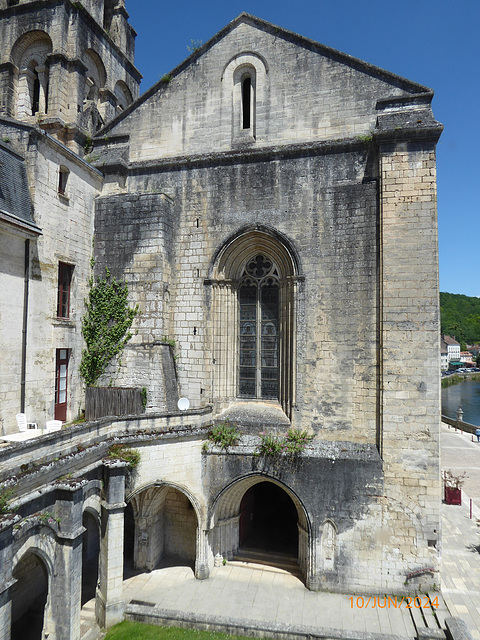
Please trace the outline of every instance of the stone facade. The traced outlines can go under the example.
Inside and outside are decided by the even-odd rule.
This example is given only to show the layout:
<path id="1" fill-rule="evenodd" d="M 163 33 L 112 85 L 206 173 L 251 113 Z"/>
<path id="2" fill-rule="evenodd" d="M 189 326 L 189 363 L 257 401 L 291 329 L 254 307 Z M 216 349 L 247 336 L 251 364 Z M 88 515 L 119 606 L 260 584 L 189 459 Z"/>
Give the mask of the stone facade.
<path id="1" fill-rule="evenodd" d="M 0 19 L 12 52 L 2 67 L 6 118 L 0 122 L 27 177 L 32 214 L 24 209 L 21 235 L 11 210 L 4 242 L 12 267 L 2 275 L 11 308 L 24 313 L 24 250 L 29 247 L 29 329 L 25 364 L 29 419 L 52 416 L 53 354 L 62 349 L 69 352 L 67 416 L 74 417 L 82 408 L 82 385 L 77 372 L 82 347 L 80 324 L 89 273 L 92 238 L 96 274 L 110 273 L 128 284 L 130 301 L 140 307 L 132 340 L 101 382 L 147 388 L 147 415 L 78 426 L 18 447 L 0 460 L 1 479 L 23 471 L 16 488 L 22 526 L 7 520 L 1 533 L 15 573 L 4 570 L 0 626 L 9 629 L 12 609 L 28 602 L 28 593 L 18 594 L 23 558 L 44 568 L 47 586 L 44 627 L 52 638 L 78 638 L 82 544 L 87 544 L 89 562 L 98 554 L 97 621 L 108 628 L 123 617 L 122 583 L 124 538 L 127 558 L 137 569 L 150 571 L 167 559 L 191 564 L 197 578 L 208 578 L 217 554 L 229 559 L 254 547 L 273 559 L 276 546 L 295 561 L 307 588 L 357 593 L 416 593 L 439 583 L 439 322 L 437 270 L 435 146 L 442 129 L 431 114 L 431 90 L 243 13 L 131 105 L 113 81 L 122 81 L 135 99 L 138 74 L 133 67 L 133 37 L 123 3 L 44 3 L 40 11 L 51 41 L 60 35 L 54 21 L 61 15 L 78 25 L 67 30 L 79 47 L 61 68 L 76 69 L 70 82 L 89 91 L 78 101 L 73 134 L 55 124 L 45 136 L 24 109 L 39 99 L 47 65 L 52 84 L 56 68 L 45 35 L 38 36 L 37 2 L 1 8 Z M 305 452 L 296 458 L 257 456 L 261 432 L 276 436 L 290 428 L 307 431 L 313 437 Z M 16 380 L 2 387 L 3 430 L 18 408 L 20 334 L 4 349 Z M 212 425 L 229 418 L 245 433 L 238 445 L 225 450 L 201 444 Z M 113 435 L 140 452 L 139 468 L 126 476 L 125 463 L 104 460 Z M 74 265 L 69 318 L 59 314 L 60 265 Z M 106 121 L 86 162 L 60 141 L 77 150 L 97 125 Z M 272 495 L 276 530 L 261 529 L 262 512 L 271 507 L 264 495 Z M 24 87 L 37 91 L 21 103 L 15 68 L 25 68 Z M 36 514 L 49 511 L 66 519 L 66 531 Z M 62 608 L 68 601 L 68 616 L 55 608 L 51 597 L 60 588 Z M 18 30 L 29 14 L 34 30 L 27 40 Z M 191 408 L 183 415 L 176 410 L 178 396 L 187 396 Z M 60 559 L 74 571 L 52 580 Z M 1 336 L 5 343 L 15 332 L 11 323 Z M 73 483 L 55 483 L 68 469 Z M 26 555 L 37 543 L 44 533 L 36 558 Z M 90 538 L 98 525 L 98 545 L 91 547 Z M 44 131 L 50 120 L 39 110 Z M 35 65 L 17 62 L 28 54 Z"/>

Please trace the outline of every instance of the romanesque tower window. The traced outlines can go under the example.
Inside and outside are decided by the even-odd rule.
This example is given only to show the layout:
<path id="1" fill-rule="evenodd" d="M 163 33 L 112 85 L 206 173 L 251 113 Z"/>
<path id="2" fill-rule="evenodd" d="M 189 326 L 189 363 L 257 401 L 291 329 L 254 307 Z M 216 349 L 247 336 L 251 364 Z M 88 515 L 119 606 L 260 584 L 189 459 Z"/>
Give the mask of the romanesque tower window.
<path id="1" fill-rule="evenodd" d="M 239 289 L 239 396 L 250 398 L 278 399 L 278 361 L 279 309 L 279 293 L 278 270 L 273 261 L 261 255 L 257 255 L 245 265 Z"/>
<path id="2" fill-rule="evenodd" d="M 266 135 L 270 100 L 268 63 L 259 53 L 252 51 L 237 52 L 225 65 L 221 78 L 224 105 L 230 105 L 231 111 L 231 139 L 234 146 L 242 146 L 255 143 L 260 138 Z"/>
<path id="3" fill-rule="evenodd" d="M 52 50 L 52 44 L 48 35 L 41 31 L 31 31 L 20 37 L 15 44 L 12 50 L 11 57 L 13 62 L 18 69 L 18 76 L 15 82 L 16 105 L 15 110 L 15 117 L 29 119 L 40 114 L 47 114 L 48 110 L 49 88 L 49 56 Z"/>
<path id="4" fill-rule="evenodd" d="M 233 74 L 234 101 L 233 116 L 235 124 L 235 135 L 244 141 L 249 140 L 253 142 L 255 138 L 256 120 L 256 87 L 257 81 L 255 68 L 250 65 L 240 65 Z"/>
<path id="5" fill-rule="evenodd" d="M 40 88 L 40 83 L 37 70 L 33 69 L 32 74 L 32 80 L 31 103 L 31 114 L 33 115 L 37 114 L 39 110 Z"/>

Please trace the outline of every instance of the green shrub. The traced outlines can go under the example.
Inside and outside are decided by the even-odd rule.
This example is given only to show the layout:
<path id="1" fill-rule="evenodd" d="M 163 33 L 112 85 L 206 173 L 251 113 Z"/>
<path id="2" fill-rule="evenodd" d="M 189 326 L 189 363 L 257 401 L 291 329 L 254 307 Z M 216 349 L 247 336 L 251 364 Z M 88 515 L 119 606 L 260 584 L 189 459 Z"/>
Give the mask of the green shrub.
<path id="1" fill-rule="evenodd" d="M 292 457 L 301 454 L 305 449 L 308 443 L 313 437 L 304 430 L 303 431 L 291 428 L 285 436 L 279 436 L 268 434 L 265 432 L 260 433 L 260 443 L 257 447 L 257 454 L 270 457 L 283 455 Z"/>
<path id="2" fill-rule="evenodd" d="M 110 279 L 110 271 L 106 268 L 106 275 L 104 279 L 97 278 L 96 282 L 90 277 L 89 284 L 90 288 L 88 297 L 85 302 L 86 312 L 82 320 L 82 332 L 87 348 L 83 350 L 80 366 L 80 374 L 84 379 L 87 386 L 94 386 L 100 377 L 105 371 L 110 361 L 122 352 L 125 345 L 132 336 L 129 330 L 138 311 L 138 305 L 129 308 L 127 300 L 128 294 L 127 284 Z"/>
<path id="3" fill-rule="evenodd" d="M 212 427 L 208 434 L 208 441 L 215 445 L 226 449 L 231 446 L 234 446 L 238 443 L 241 433 L 237 425 L 226 420 Z"/>
<path id="4" fill-rule="evenodd" d="M 14 510 L 10 506 L 10 502 L 14 496 L 14 492 L 13 488 L 6 487 L 1 489 L 0 490 L 0 514 L 5 514 L 10 513 Z"/>
<path id="5" fill-rule="evenodd" d="M 140 454 L 138 450 L 133 449 L 121 444 L 115 444 L 110 447 L 108 454 L 108 458 L 113 459 L 118 459 L 127 462 L 130 469 L 134 468 L 139 465 L 140 459 Z"/>

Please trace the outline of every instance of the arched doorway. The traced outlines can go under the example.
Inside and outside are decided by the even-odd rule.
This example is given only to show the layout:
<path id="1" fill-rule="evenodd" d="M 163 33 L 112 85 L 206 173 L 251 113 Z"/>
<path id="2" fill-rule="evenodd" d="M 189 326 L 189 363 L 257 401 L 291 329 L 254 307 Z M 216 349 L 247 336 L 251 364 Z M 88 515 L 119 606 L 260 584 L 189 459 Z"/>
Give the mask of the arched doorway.
<path id="1" fill-rule="evenodd" d="M 223 489 L 214 501 L 213 512 L 213 525 L 209 534 L 209 542 L 211 551 L 214 556 L 218 554 L 228 559 L 238 559 L 283 567 L 307 581 L 312 564 L 311 547 L 309 543 L 311 535 L 311 525 L 306 509 L 296 494 L 284 484 L 274 478 L 258 474 L 252 474 L 235 481 Z"/>
<path id="2" fill-rule="evenodd" d="M 94 515 L 86 510 L 83 515 L 83 525 L 85 529 L 82 538 L 82 591 L 81 604 L 82 606 L 87 602 L 95 597 L 96 588 L 98 577 L 98 568 L 100 545 L 100 534 L 99 525 Z"/>
<path id="3" fill-rule="evenodd" d="M 150 487 L 138 493 L 131 498 L 131 509 L 126 508 L 124 524 L 126 562 L 130 553 L 133 551 L 133 570 L 149 571 L 164 566 L 188 566 L 195 570 L 198 518 L 194 507 L 188 496 L 179 489 L 173 486 L 164 485 Z"/>
<path id="4" fill-rule="evenodd" d="M 46 566 L 40 556 L 33 552 L 27 552 L 21 559 L 13 570 L 13 577 L 16 581 L 12 588 L 12 617 L 11 640 L 41 640 L 43 636 L 44 616 L 48 593 L 48 574 Z"/>
<path id="5" fill-rule="evenodd" d="M 242 499 L 240 506 L 239 537 L 239 552 L 245 555 L 251 550 L 268 554 L 283 555 L 298 559 L 298 517 L 297 510 L 292 500 L 282 488 L 270 482 L 259 482 L 246 491 Z"/>

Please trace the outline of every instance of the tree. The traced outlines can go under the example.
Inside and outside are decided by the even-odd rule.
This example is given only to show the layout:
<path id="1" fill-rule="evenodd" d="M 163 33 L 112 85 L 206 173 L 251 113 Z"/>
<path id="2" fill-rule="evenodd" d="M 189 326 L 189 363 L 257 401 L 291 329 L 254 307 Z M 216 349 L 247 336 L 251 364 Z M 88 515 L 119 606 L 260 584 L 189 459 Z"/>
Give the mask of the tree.
<path id="1" fill-rule="evenodd" d="M 87 386 L 94 386 L 100 377 L 105 371 L 110 361 L 121 352 L 132 336 L 129 330 L 138 311 L 138 305 L 130 308 L 127 301 L 128 291 L 126 283 L 117 282 L 115 278 L 111 281 L 110 272 L 107 268 L 105 279 L 98 278 L 95 282 L 92 276 L 89 281 L 89 294 L 86 300 L 86 312 L 82 320 L 82 333 L 87 347 L 83 351 L 80 366 L 80 373 L 84 379 Z"/>

